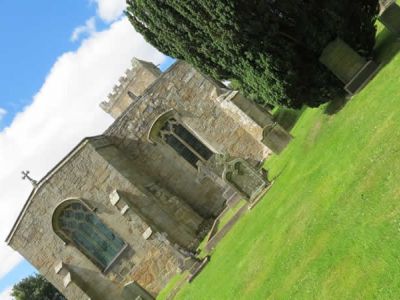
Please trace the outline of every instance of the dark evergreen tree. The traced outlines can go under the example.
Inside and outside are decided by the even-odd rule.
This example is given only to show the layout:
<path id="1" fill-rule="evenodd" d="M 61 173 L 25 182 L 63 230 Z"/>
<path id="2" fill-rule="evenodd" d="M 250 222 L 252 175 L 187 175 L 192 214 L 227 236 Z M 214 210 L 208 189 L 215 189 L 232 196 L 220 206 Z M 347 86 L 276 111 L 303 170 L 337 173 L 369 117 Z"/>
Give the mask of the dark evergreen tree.
<path id="1" fill-rule="evenodd" d="M 37 275 L 30 276 L 24 279 L 15 285 L 13 287 L 11 294 L 16 300 L 66 300 L 66 298 L 49 282 L 40 274 L 35 274 Z"/>
<path id="2" fill-rule="evenodd" d="M 247 96 L 262 103 L 278 104 L 297 108 L 303 105 L 317 106 L 342 92 L 342 85 L 318 60 L 325 46 L 337 37 L 341 38 L 360 54 L 364 56 L 370 56 L 374 45 L 376 29 L 374 23 L 379 10 L 378 0 L 236 0 L 199 0 L 193 1 L 171 0 L 127 0 L 127 16 L 135 28 L 152 44 L 161 51 L 170 56 L 187 61 L 203 72 L 219 80 L 233 80 Z"/>

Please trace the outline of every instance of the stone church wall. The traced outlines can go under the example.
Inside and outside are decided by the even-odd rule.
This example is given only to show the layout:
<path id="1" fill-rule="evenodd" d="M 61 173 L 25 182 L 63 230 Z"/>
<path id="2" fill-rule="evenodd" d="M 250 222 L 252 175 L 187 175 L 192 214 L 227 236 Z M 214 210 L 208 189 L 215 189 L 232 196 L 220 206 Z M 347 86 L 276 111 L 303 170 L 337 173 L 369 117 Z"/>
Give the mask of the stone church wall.
<path id="1" fill-rule="evenodd" d="M 263 160 L 271 151 L 261 143 L 262 137 L 262 128 L 233 104 L 228 102 L 225 106 L 231 106 L 230 110 L 220 105 L 222 101 L 230 102 L 224 98 L 230 92 L 214 81 L 204 76 L 184 62 L 178 62 L 159 78 L 136 103 L 132 104 L 122 116 L 118 118 L 105 134 L 111 137 L 116 145 L 147 172 L 150 177 L 154 178 L 187 202 L 194 209 L 205 218 L 216 217 L 223 208 L 225 200 L 222 196 L 224 188 L 207 178 L 199 182 L 195 180 L 197 176 L 197 170 L 188 163 L 167 145 L 152 143 L 147 138 L 152 125 L 160 115 L 170 110 L 174 110 L 186 126 L 206 145 L 215 153 L 226 153 L 232 156 L 244 158 L 255 164 Z"/>
<path id="2" fill-rule="evenodd" d="M 182 265 L 183 253 L 194 251 L 213 219 L 223 210 L 226 200 L 223 196 L 228 184 L 222 180 L 212 180 L 199 174 L 197 168 L 189 163 L 167 144 L 151 139 L 150 132 L 160 116 L 171 113 L 194 135 L 215 154 L 227 154 L 233 157 L 243 158 L 254 165 L 265 159 L 271 151 L 262 143 L 264 126 L 270 124 L 269 116 L 263 114 L 238 93 L 231 91 L 201 74 L 184 62 L 178 62 L 166 72 L 159 75 L 152 65 L 143 65 L 142 71 L 150 71 L 144 82 L 134 81 L 134 70 L 121 80 L 121 89 L 117 89 L 111 98 L 119 101 L 102 104 L 117 119 L 103 136 L 87 139 L 76 148 L 43 179 L 30 197 L 9 241 L 10 246 L 19 252 L 64 294 L 70 299 L 119 299 L 124 285 L 133 280 L 153 295 L 157 294 Z M 52 225 L 52 214 L 61 202 L 69 198 L 80 199 L 91 208 L 103 223 L 129 245 L 107 271 L 103 272 L 73 245 L 66 244 L 54 231 Z M 139 91 L 143 94 L 139 97 L 128 93 Z M 129 106 L 123 113 L 117 105 Z"/>
<path id="3" fill-rule="evenodd" d="M 119 182 L 118 189 L 128 201 L 128 205 L 141 217 L 146 220 L 146 223 L 153 226 L 161 232 L 166 232 L 171 240 L 186 248 L 195 251 L 198 241 L 197 232 L 204 219 L 197 214 L 193 209 L 178 197 L 162 187 L 159 183 L 155 182 L 153 177 L 149 177 L 145 172 L 144 168 L 139 167 L 127 158 L 114 146 L 108 146 L 97 150 L 107 161 L 114 168 L 124 177 L 123 183 Z M 135 183 L 134 187 L 131 182 Z"/>
<path id="4" fill-rule="evenodd" d="M 131 281 L 135 281 L 155 296 L 160 290 L 176 272 L 179 265 L 179 256 L 162 234 L 154 232 L 147 240 L 142 235 L 150 226 L 135 211 L 129 210 L 124 216 L 110 203 L 109 194 L 116 189 L 134 194 L 140 194 L 136 187 L 116 169 L 115 165 L 121 161 L 110 164 L 102 156 L 97 153 L 92 145 L 88 144 L 82 148 L 53 174 L 47 180 L 43 186 L 38 188 L 17 228 L 10 242 L 10 246 L 18 251 L 49 280 L 70 299 L 85 299 L 89 296 L 93 299 L 119 299 L 119 294 L 124 284 Z M 95 211 L 96 215 L 128 244 L 128 248 L 110 269 L 105 274 L 77 249 L 71 245 L 65 245 L 64 241 L 54 233 L 51 222 L 53 210 L 64 200 L 72 197 L 81 198 Z M 61 261 L 65 264 L 65 268 L 71 273 L 72 281 L 65 289 L 64 284 L 65 277 L 61 274 L 56 274 L 55 267 Z M 161 221 L 176 223 L 167 213 L 158 211 L 156 204 L 151 211 L 160 214 Z M 197 217 L 192 225 L 192 229 L 201 222 L 201 218 Z M 189 233 L 187 239 L 194 238 Z M 147 210 L 150 205 L 148 200 Z M 179 231 L 179 227 L 173 230 Z"/>
<path id="5" fill-rule="evenodd" d="M 171 71 L 165 74 L 165 80 L 171 82 L 169 86 L 171 102 L 177 111 L 181 113 L 184 121 L 193 131 L 197 133 L 218 153 L 226 153 L 232 156 L 239 157 L 253 161 L 263 161 L 270 151 L 261 141 L 263 128 L 259 126 L 256 122 L 239 109 L 235 110 L 227 107 L 237 107 L 232 100 L 230 102 L 229 96 L 233 91 L 225 88 L 213 80 L 201 74 L 188 64 L 180 61 Z M 240 95 L 234 92 L 233 98 Z M 161 90 L 158 94 L 162 94 Z"/>

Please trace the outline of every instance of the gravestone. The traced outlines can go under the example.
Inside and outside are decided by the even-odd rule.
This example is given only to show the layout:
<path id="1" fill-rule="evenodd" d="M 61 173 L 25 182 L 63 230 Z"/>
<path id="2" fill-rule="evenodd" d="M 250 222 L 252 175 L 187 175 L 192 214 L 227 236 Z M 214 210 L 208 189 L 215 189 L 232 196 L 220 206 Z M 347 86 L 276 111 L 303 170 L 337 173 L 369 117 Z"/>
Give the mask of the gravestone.
<path id="1" fill-rule="evenodd" d="M 238 192 L 251 201 L 257 197 L 269 184 L 267 180 L 248 163 L 244 160 L 239 158 L 228 162 L 225 165 L 224 175 L 223 176 L 227 182 L 233 186 Z"/>
<path id="2" fill-rule="evenodd" d="M 400 6 L 397 5 L 396 2 L 393 2 L 384 8 L 379 17 L 379 21 L 390 31 L 399 37 L 400 37 Z"/>
<path id="3" fill-rule="evenodd" d="M 273 152 L 277 154 L 281 153 L 292 139 L 292 137 L 289 132 L 279 125 L 279 124 L 275 122 L 266 126 L 263 131 L 263 136 L 262 143 L 272 150 Z"/>
<path id="4" fill-rule="evenodd" d="M 379 66 L 374 61 L 370 60 L 368 61 L 361 56 L 342 40 L 338 38 L 327 45 L 319 59 L 321 63 L 325 65 L 331 72 L 345 84 L 344 89 L 351 95 L 355 94 L 364 87 L 377 71 Z"/>
<path id="5" fill-rule="evenodd" d="M 261 142 L 265 145 L 272 151 L 277 154 L 281 153 L 288 144 L 292 139 L 292 137 L 289 132 L 278 124 L 279 123 L 274 122 L 273 117 L 268 111 L 261 107 L 253 101 L 251 101 L 239 94 L 231 99 L 231 101 L 251 118 L 255 122 L 263 129 L 263 136 Z"/>

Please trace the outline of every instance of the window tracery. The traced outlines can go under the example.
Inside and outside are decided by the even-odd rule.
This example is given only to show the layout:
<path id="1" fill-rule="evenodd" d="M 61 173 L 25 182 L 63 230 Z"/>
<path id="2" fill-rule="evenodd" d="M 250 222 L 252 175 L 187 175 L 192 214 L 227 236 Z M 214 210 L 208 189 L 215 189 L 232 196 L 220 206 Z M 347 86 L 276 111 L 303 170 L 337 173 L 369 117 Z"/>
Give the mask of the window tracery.
<path id="1" fill-rule="evenodd" d="M 126 247 L 126 243 L 109 229 L 97 216 L 94 212 L 90 210 L 81 201 L 71 201 L 59 208 L 55 213 L 56 217 L 53 224 L 56 232 L 63 240 L 72 244 L 93 262 L 105 272 Z"/>
<path id="2" fill-rule="evenodd" d="M 180 155 L 193 166 L 197 168 L 197 161 L 207 161 L 214 153 L 179 122 L 177 120 L 175 117 L 170 117 L 164 124 L 161 128 L 159 132 L 159 137 L 176 151 Z"/>

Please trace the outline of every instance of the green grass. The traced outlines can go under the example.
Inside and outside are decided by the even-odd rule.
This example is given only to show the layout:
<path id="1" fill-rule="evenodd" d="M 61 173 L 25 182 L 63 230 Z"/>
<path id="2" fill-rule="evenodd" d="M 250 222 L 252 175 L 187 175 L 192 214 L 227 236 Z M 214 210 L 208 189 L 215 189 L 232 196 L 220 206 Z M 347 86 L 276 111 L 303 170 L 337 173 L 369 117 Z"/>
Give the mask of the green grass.
<path id="1" fill-rule="evenodd" d="M 209 239 L 209 237 L 210 233 L 208 233 L 204 239 L 201 242 L 197 248 L 198 252 L 198 253 L 197 257 L 201 259 L 207 256 L 208 254 L 208 253 L 205 249 L 206 246 Z"/>
<path id="2" fill-rule="evenodd" d="M 300 117 L 304 109 L 298 110 L 281 107 L 278 107 L 273 110 L 273 116 L 274 120 L 287 130 L 291 130 L 297 121 Z"/>
<path id="3" fill-rule="evenodd" d="M 362 92 L 350 100 L 342 110 L 331 116 L 324 114 L 324 108 L 305 110 L 292 131 L 295 138 L 287 149 L 279 156 L 273 157 L 266 163 L 272 177 L 277 176 L 275 183 L 263 200 L 250 212 L 243 217 L 217 247 L 209 264 L 192 284 L 186 284 L 175 299 L 197 300 L 248 299 L 399 299 L 400 292 L 400 55 L 387 54 L 382 48 L 379 53 L 383 60 L 390 61 Z"/>
<path id="4" fill-rule="evenodd" d="M 183 272 L 174 276 L 168 283 L 165 287 L 159 294 L 157 297 L 157 300 L 166 300 L 170 294 L 179 283 L 183 280 L 185 280 L 185 279 L 188 274 L 187 272 Z"/>

